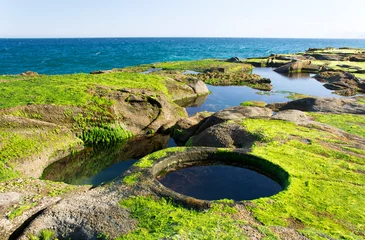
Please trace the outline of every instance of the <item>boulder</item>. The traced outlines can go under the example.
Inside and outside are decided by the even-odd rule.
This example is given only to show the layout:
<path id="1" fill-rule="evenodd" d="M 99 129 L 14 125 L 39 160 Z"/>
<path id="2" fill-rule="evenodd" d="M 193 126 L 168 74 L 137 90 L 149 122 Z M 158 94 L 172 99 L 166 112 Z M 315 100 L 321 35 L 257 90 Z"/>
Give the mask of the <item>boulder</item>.
<path id="1" fill-rule="evenodd" d="M 187 142 L 189 138 L 193 136 L 199 128 L 213 113 L 209 112 L 200 112 L 188 118 L 183 119 L 177 122 L 175 126 L 173 131 L 172 136 L 177 144 L 179 145 L 183 145 Z"/>
<path id="2" fill-rule="evenodd" d="M 293 122 L 299 124 L 304 124 L 310 122 L 310 118 L 308 117 L 306 113 L 298 110 L 284 110 L 286 111 L 281 111 L 275 114 L 272 118 L 275 119 L 283 120 Z"/>
<path id="3" fill-rule="evenodd" d="M 191 144 L 194 146 L 214 147 L 231 148 L 240 148 L 251 147 L 254 142 L 256 138 L 251 134 L 244 129 L 244 127 L 236 123 L 230 122 L 225 123 L 217 124 L 206 129 L 197 135 L 193 136 Z"/>
<path id="4" fill-rule="evenodd" d="M 199 128 L 197 132 L 197 134 L 214 125 L 222 123 L 230 120 L 233 121 L 240 121 L 245 118 L 252 117 L 264 117 L 264 118 L 272 116 L 273 112 L 271 109 L 267 108 L 258 107 L 242 106 L 237 106 L 229 108 L 228 108 L 215 113 L 204 122 Z"/>
<path id="5" fill-rule="evenodd" d="M 205 95 L 209 94 L 209 90 L 207 86 L 203 81 L 195 79 L 189 79 L 187 83 L 188 86 L 192 88 L 195 94 L 200 95 Z"/>

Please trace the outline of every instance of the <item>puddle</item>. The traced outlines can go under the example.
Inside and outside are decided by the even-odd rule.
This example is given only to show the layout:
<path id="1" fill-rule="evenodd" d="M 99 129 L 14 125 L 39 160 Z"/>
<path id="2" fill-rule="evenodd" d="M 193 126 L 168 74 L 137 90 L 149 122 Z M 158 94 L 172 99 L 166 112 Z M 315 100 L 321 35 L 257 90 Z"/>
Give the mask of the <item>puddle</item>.
<path id="1" fill-rule="evenodd" d="M 282 190 L 282 186 L 270 178 L 253 170 L 241 167 L 222 165 L 212 165 L 210 166 L 195 166 L 181 169 L 176 171 L 170 172 L 159 180 L 164 186 L 184 195 L 200 199 L 207 200 L 232 199 L 237 201 L 244 200 L 250 200 L 274 195 Z"/>

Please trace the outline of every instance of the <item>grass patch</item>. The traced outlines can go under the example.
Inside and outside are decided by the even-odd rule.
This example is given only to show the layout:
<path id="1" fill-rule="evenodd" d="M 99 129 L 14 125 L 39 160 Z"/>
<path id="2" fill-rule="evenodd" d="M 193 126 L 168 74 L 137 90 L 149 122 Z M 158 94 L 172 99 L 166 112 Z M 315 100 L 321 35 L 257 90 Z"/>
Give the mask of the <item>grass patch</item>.
<path id="1" fill-rule="evenodd" d="M 351 134 L 354 134 L 362 137 L 365 138 L 365 115 L 339 114 L 317 113 L 308 113 L 308 115 L 313 117 L 316 121 L 327 124 L 332 126 L 343 130 Z"/>

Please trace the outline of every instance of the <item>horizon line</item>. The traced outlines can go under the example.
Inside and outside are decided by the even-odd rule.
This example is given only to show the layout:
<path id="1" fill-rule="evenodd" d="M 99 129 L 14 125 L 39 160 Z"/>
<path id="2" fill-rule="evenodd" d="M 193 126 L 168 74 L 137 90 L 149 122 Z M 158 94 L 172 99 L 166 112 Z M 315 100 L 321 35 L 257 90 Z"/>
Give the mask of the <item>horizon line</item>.
<path id="1" fill-rule="evenodd" d="M 90 36 L 79 37 L 75 36 L 72 36 L 68 37 L 0 37 L 0 39 L 102 39 L 123 38 L 198 38 L 196 39 L 203 38 L 211 38 L 211 39 L 215 38 L 240 39 L 311 39 L 332 40 L 365 40 L 365 37 L 348 38 L 344 38 L 338 37 L 340 38 L 332 37 L 325 38 L 315 37 L 225 37 L 227 36 L 221 37 L 205 37 L 201 36 L 197 37 L 191 37 L 183 36 L 185 37 L 179 36 L 180 37 L 166 36 L 117 36 L 113 37 L 109 36 L 110 37 L 102 36 L 103 37 L 97 36 L 92 37 Z"/>

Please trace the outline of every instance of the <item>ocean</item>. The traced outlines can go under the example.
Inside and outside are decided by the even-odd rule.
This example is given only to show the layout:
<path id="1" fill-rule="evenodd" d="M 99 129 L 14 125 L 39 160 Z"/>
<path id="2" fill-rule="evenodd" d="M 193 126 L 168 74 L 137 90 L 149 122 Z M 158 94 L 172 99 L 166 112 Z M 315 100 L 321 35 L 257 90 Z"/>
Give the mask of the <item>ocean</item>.
<path id="1" fill-rule="evenodd" d="M 203 59 L 204 58 L 219 58 L 223 59 L 235 56 L 242 58 L 264 56 L 274 53 L 292 53 L 306 50 L 310 48 L 337 47 L 358 47 L 365 48 L 365 39 L 359 39 L 274 39 L 252 38 L 74 38 L 72 39 L 0 39 L 0 74 L 17 74 L 29 70 L 44 74 L 64 74 L 86 72 L 90 72 L 94 70 L 109 69 L 141 64 L 166 61 Z"/>

